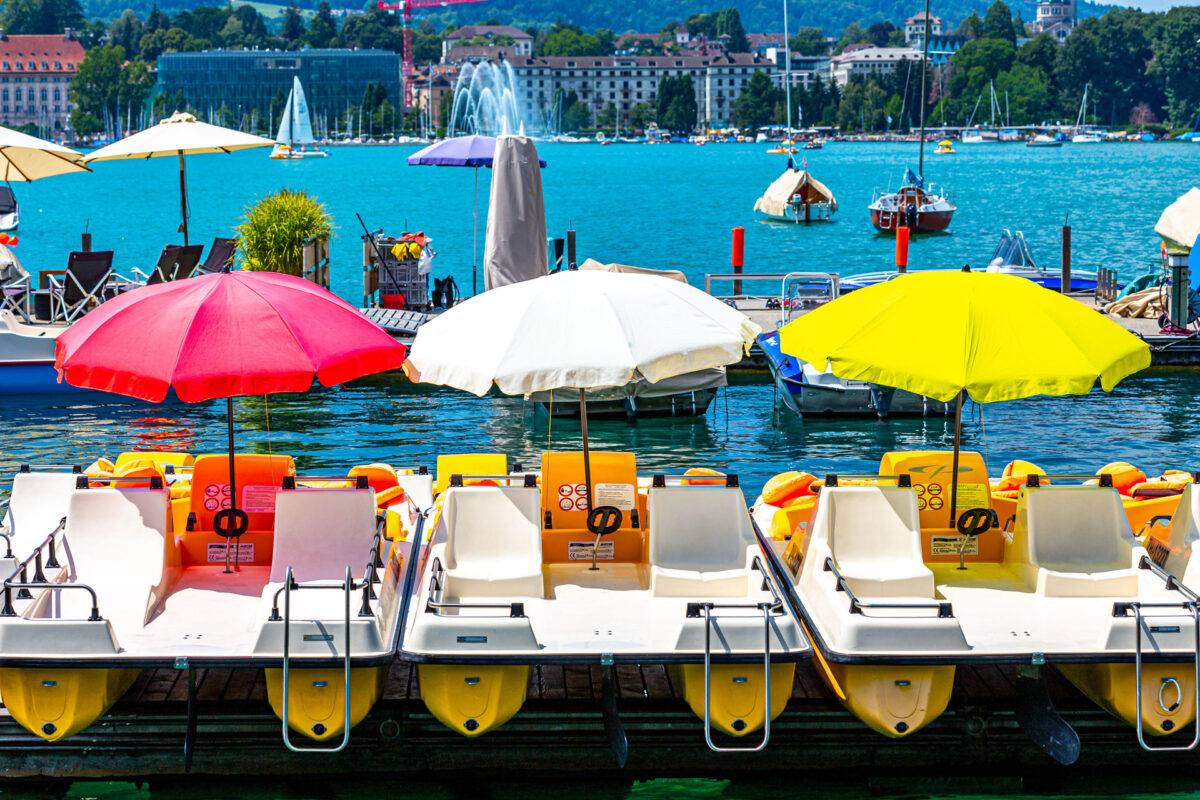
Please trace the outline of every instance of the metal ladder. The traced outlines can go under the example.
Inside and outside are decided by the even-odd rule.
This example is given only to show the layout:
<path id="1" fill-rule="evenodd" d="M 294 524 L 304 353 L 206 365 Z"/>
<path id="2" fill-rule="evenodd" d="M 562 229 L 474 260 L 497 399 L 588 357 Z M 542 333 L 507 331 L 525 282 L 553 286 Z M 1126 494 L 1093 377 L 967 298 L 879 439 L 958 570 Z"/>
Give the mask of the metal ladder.
<path id="1" fill-rule="evenodd" d="M 347 747 L 350 738 L 351 700 L 351 593 L 355 587 L 350 569 L 347 565 L 345 580 L 341 587 L 345 595 L 344 660 L 344 714 L 343 737 L 340 743 L 333 747 L 296 747 L 290 739 L 288 718 L 290 680 L 289 667 L 290 641 L 290 596 L 292 589 L 334 589 L 338 586 L 300 586 L 294 582 L 292 566 L 288 566 L 284 585 L 282 685 L 282 733 L 284 744 L 290 751 L 298 753 L 338 753 Z M 332 641 L 332 634 L 327 638 Z"/>
<path id="2" fill-rule="evenodd" d="M 754 604 L 718 604 L 709 602 L 697 604 L 697 610 L 703 612 L 705 623 L 704 674 L 704 727 L 706 745 L 714 752 L 760 752 L 767 746 L 770 736 L 771 710 L 771 679 L 770 630 L 771 612 L 774 604 L 765 602 Z M 763 656 L 764 678 L 764 732 L 761 742 L 752 747 L 722 747 L 715 744 L 712 739 L 711 722 L 711 636 L 713 617 L 712 612 L 713 608 L 756 608 L 763 613 L 764 623 L 764 643 Z"/>
<path id="3" fill-rule="evenodd" d="M 1143 652 L 1142 641 L 1142 608 L 1181 608 L 1180 604 L 1157 603 L 1153 604 L 1130 603 L 1129 608 L 1133 611 L 1135 628 L 1135 683 L 1136 705 L 1136 729 L 1138 742 L 1142 749 L 1151 752 L 1180 752 L 1194 750 L 1200 743 L 1200 603 L 1193 600 L 1182 604 L 1182 608 L 1190 609 L 1192 616 L 1194 639 L 1193 659 L 1194 675 L 1193 691 L 1195 706 L 1194 736 L 1190 744 L 1179 746 L 1150 746 L 1144 737 L 1142 711 L 1143 706 L 1142 677 Z M 1182 703 L 1183 692 L 1174 678 L 1165 679 L 1160 687 L 1158 701 L 1164 712 L 1169 711 L 1163 699 L 1163 694 L 1169 683 L 1173 683 Z"/>

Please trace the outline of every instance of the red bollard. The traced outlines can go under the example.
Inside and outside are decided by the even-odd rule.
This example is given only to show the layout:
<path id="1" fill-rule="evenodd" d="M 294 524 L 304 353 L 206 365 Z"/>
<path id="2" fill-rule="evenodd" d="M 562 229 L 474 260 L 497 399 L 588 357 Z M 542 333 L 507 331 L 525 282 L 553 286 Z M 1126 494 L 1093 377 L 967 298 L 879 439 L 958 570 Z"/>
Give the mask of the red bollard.
<path id="1" fill-rule="evenodd" d="M 745 231 L 742 226 L 732 228 L 732 247 L 731 264 L 734 274 L 741 274 L 744 266 L 744 247 Z M 738 280 L 734 282 L 733 293 L 736 296 L 741 295 L 742 291 L 742 282 Z"/>
<path id="2" fill-rule="evenodd" d="M 899 226 L 896 230 L 895 261 L 897 272 L 901 273 L 905 273 L 908 265 L 908 251 L 910 236 L 910 229 L 906 226 Z"/>

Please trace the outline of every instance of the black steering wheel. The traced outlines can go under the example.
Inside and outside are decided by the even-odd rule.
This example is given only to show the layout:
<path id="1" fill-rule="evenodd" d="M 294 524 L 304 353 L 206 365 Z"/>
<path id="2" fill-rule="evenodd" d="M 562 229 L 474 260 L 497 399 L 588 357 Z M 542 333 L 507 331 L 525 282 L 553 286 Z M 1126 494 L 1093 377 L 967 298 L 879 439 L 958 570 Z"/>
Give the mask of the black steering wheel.
<path id="1" fill-rule="evenodd" d="M 994 526 L 998 527 L 998 518 L 994 510 L 979 508 L 972 508 L 964 511 L 958 518 L 956 522 L 956 528 L 959 533 L 967 537 L 978 536 L 989 530 Z"/>
<path id="2" fill-rule="evenodd" d="M 612 506 L 600 506 L 588 511 L 586 522 L 589 531 L 598 536 L 610 534 L 618 530 L 622 524 L 623 518 L 621 510 Z"/>
<path id="3" fill-rule="evenodd" d="M 229 508 L 218 511 L 213 518 L 213 527 L 215 532 L 224 537 L 231 538 L 238 538 L 247 531 L 249 526 L 248 514 L 241 509 Z"/>

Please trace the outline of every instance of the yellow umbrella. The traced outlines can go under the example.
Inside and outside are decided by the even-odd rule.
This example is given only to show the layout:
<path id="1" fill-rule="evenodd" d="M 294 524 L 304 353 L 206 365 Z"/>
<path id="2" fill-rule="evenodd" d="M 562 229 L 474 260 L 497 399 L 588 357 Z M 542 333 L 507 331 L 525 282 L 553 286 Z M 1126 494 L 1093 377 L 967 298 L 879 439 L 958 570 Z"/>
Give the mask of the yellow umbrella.
<path id="1" fill-rule="evenodd" d="M 781 351 L 819 367 L 827 365 L 837 377 L 895 387 L 944 401 L 957 397 L 954 462 L 949 525 L 955 527 L 958 454 L 960 445 L 962 392 L 981 404 L 1040 395 L 1086 394 L 1098 382 L 1108 392 L 1122 379 L 1150 365 L 1148 344 L 1082 303 L 1020 277 L 988 273 L 931 271 L 901 275 L 889 281 L 852 292 L 791 322 L 780 330 Z"/>

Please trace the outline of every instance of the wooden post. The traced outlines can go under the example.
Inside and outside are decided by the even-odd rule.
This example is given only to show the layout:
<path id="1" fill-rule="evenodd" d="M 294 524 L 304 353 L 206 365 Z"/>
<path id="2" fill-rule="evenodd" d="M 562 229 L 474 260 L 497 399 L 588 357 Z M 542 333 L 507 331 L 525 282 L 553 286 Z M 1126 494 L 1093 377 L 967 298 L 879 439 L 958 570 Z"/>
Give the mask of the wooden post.
<path id="1" fill-rule="evenodd" d="M 1060 292 L 1067 295 L 1071 290 L 1071 229 L 1070 225 L 1063 224 L 1062 229 L 1061 281 Z"/>
<path id="2" fill-rule="evenodd" d="M 81 252 L 90 252 L 92 243 L 92 235 L 87 232 L 81 234 Z"/>

